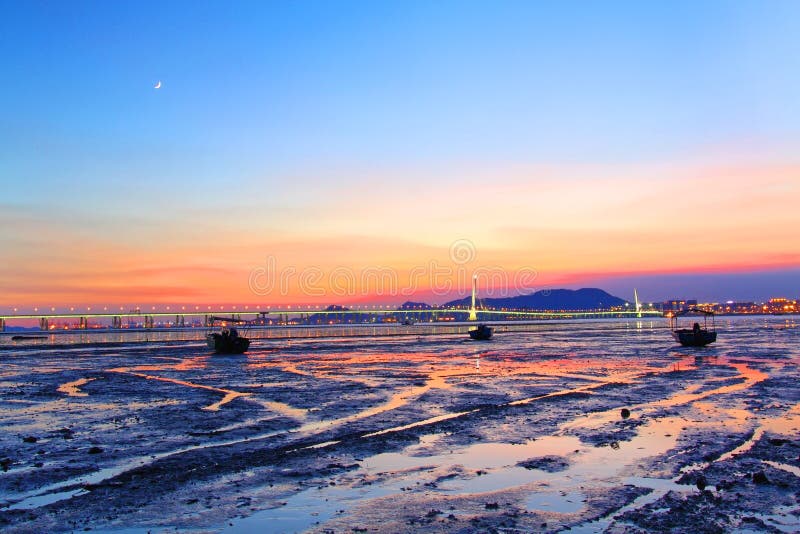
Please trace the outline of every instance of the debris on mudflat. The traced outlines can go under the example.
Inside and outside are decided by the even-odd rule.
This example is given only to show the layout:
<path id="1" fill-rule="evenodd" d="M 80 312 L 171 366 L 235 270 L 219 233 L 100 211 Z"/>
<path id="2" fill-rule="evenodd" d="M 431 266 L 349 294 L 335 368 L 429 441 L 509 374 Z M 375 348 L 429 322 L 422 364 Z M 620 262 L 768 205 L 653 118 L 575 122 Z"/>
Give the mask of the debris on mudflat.
<path id="1" fill-rule="evenodd" d="M 569 466 L 569 462 L 560 456 L 552 455 L 533 458 L 519 462 L 517 465 L 530 470 L 536 469 L 552 473 L 566 470 Z"/>
<path id="2" fill-rule="evenodd" d="M 707 484 L 707 480 L 706 480 L 705 476 L 701 475 L 697 477 L 695 485 L 701 491 L 702 491 L 706 488 Z"/>

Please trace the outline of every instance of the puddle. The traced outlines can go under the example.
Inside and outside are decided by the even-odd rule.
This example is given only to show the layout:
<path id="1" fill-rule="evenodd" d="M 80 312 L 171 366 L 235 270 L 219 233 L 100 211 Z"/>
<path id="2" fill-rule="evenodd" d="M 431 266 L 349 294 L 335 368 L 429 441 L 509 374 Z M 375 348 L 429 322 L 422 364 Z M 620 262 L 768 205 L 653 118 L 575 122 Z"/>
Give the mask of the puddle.
<path id="1" fill-rule="evenodd" d="M 349 475 L 355 479 L 383 480 L 366 488 L 328 487 L 304 491 L 285 500 L 286 504 L 279 509 L 268 509 L 236 522 L 230 532 L 262 531 L 277 532 L 311 527 L 320 517 L 332 518 L 341 510 L 347 511 L 356 503 L 397 492 L 401 488 L 425 488 L 426 492 L 448 496 L 460 496 L 528 488 L 529 492 L 523 503 L 527 509 L 567 514 L 580 512 L 585 506 L 585 497 L 579 488 L 584 485 L 608 484 L 610 480 L 666 491 L 677 488 L 685 491 L 688 486 L 680 486 L 669 480 L 636 478 L 625 476 L 625 472 L 643 458 L 661 454 L 675 446 L 677 437 L 663 438 L 664 433 L 673 432 L 680 420 L 668 418 L 654 421 L 641 427 L 641 432 L 629 442 L 620 443 L 618 448 L 587 446 L 574 436 L 549 436 L 522 444 L 480 443 L 434 455 L 419 455 L 421 448 L 436 444 L 440 437 L 433 435 L 424 436 L 421 442 L 399 453 L 383 453 L 364 458 L 359 469 Z M 521 461 L 544 456 L 562 456 L 569 465 L 566 469 L 555 473 L 536 469 L 526 469 L 517 465 Z M 310 509 L 320 512 L 318 519 L 299 518 L 297 513 L 284 512 Z M 439 477 L 445 477 L 433 487 L 429 484 Z M 542 492 L 541 484 L 547 484 L 551 489 Z"/>
<path id="2" fill-rule="evenodd" d="M 71 397 L 87 397 L 89 393 L 82 392 L 79 388 L 84 385 L 96 379 L 94 378 L 82 378 L 77 380 L 60 385 L 57 389 L 58 392 L 63 393 Z"/>
<path id="3" fill-rule="evenodd" d="M 140 377 L 145 379 L 171 383 L 191 388 L 207 390 L 223 394 L 223 398 L 218 401 L 202 408 L 207 411 L 218 411 L 224 405 L 240 397 L 247 397 L 251 395 L 250 393 L 244 393 L 186 381 L 178 379 L 149 375 L 142 373 L 125 369 L 112 369 L 111 371 Z"/>
<path id="4" fill-rule="evenodd" d="M 800 468 L 788 464 L 767 460 L 763 460 L 763 464 L 764 463 L 773 467 L 790 473 L 794 475 L 800 479 Z"/>
<path id="5" fill-rule="evenodd" d="M 576 492 L 565 493 L 559 492 L 545 493 L 532 493 L 525 501 L 525 507 L 530 511 L 537 511 L 554 512 L 563 514 L 576 513 L 581 511 L 584 507 L 584 494 Z"/>

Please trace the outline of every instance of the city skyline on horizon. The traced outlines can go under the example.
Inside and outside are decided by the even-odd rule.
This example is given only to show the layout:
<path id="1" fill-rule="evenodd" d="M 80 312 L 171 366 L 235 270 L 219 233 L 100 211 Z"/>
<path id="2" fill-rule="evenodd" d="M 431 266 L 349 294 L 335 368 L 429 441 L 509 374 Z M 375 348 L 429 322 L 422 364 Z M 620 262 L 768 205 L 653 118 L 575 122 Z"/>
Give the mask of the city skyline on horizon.
<path id="1" fill-rule="evenodd" d="M 0 96 L 7 104 L 0 136 L 0 255 L 0 308 L 174 303 L 339 302 L 343 283 L 354 301 L 379 302 L 387 299 L 347 273 L 392 270 L 392 284 L 410 291 L 391 302 L 441 295 L 430 275 L 436 268 L 449 269 L 454 291 L 467 291 L 455 271 L 484 269 L 498 276 L 486 284 L 524 293 L 546 288 L 598 287 L 628 300 L 635 286 L 645 301 L 691 298 L 708 301 L 753 300 L 800 296 L 800 247 L 797 243 L 800 163 L 800 58 L 796 53 L 800 39 L 791 22 L 800 18 L 800 5 L 793 2 L 676 2 L 669 5 L 484 2 L 237 2 L 223 6 L 212 2 L 144 2 L 135 6 L 88 1 L 63 4 L 8 2 L 0 28 L 0 44 L 9 67 L 0 73 Z M 276 262 L 272 291 L 265 293 L 254 276 Z"/>

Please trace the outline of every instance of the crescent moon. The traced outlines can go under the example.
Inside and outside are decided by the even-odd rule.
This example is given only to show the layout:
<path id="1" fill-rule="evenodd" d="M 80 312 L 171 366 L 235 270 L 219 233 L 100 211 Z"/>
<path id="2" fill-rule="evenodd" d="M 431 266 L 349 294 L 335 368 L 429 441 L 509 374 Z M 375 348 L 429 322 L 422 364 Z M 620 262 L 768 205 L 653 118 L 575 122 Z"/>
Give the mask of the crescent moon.
<path id="1" fill-rule="evenodd" d="M 155 84 L 154 89 L 160 89 L 162 85 L 162 83 L 160 80 Z"/>

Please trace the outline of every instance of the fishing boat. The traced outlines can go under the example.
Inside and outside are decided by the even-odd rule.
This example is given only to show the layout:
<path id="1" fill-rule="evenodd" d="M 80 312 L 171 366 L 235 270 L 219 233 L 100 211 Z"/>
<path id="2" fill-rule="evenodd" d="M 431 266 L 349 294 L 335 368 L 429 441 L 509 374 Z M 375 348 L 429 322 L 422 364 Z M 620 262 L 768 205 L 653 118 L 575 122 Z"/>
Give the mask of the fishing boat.
<path id="1" fill-rule="evenodd" d="M 673 337 L 683 346 L 700 347 L 705 346 L 716 341 L 717 337 L 714 321 L 714 313 L 698 308 L 690 308 L 670 315 L 670 327 Z M 703 326 L 698 322 L 694 322 L 692 328 L 679 328 L 678 317 L 690 317 L 692 316 L 696 317 L 703 316 Z M 709 318 L 711 319 L 709 328 Z"/>
<path id="2" fill-rule="evenodd" d="M 476 328 L 469 330 L 469 335 L 471 339 L 476 340 L 488 340 L 492 338 L 493 332 L 493 328 L 488 326 L 484 324 L 479 324 Z"/>
<path id="3" fill-rule="evenodd" d="M 208 347 L 218 354 L 241 354 L 247 351 L 250 345 L 250 340 L 246 337 L 241 335 L 235 326 L 227 327 L 228 322 L 234 324 L 241 323 L 248 324 L 244 321 L 232 318 L 224 318 L 212 317 L 212 325 L 217 321 L 222 321 L 222 326 L 220 332 L 209 332 L 206 337 Z"/>

